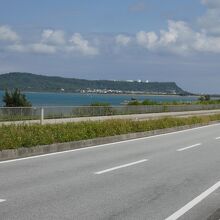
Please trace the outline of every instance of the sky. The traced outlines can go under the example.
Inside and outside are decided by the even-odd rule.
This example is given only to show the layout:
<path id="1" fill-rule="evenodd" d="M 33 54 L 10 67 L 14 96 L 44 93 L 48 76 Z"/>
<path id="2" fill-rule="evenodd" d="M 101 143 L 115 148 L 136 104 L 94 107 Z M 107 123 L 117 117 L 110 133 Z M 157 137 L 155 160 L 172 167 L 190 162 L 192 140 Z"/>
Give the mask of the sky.
<path id="1" fill-rule="evenodd" d="M 0 0 L 0 74 L 11 72 L 28 72 L 45 75 L 52 75 L 75 78 L 92 79 L 127 80 L 144 80 L 164 82 L 175 82 L 184 89 L 192 92 L 220 94 L 220 0 L 120 0 L 21 0 Z"/>

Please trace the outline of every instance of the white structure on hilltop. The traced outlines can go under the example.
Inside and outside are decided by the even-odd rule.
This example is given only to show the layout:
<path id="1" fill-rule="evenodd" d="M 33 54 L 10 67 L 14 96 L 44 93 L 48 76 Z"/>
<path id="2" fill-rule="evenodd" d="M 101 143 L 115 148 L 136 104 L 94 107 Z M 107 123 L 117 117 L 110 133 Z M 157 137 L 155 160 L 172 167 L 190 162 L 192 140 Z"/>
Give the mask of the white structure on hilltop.
<path id="1" fill-rule="evenodd" d="M 144 83 L 149 83 L 149 80 L 144 81 L 140 79 L 136 80 L 126 80 L 126 82 L 138 82 L 139 83 L 144 82 L 142 83 L 146 82 Z"/>

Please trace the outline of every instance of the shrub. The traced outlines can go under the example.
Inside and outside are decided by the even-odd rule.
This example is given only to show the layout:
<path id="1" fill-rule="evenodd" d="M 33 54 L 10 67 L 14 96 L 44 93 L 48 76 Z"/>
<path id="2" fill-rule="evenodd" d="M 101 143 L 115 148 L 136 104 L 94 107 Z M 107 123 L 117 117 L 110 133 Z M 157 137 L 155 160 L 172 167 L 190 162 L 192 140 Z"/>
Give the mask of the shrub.
<path id="1" fill-rule="evenodd" d="M 160 103 L 150 100 L 147 99 L 143 101 L 133 100 L 127 103 L 129 104 L 126 105 L 157 105 Z"/>
<path id="2" fill-rule="evenodd" d="M 10 91 L 6 90 L 3 98 L 3 102 L 5 103 L 5 107 L 31 107 L 31 104 L 27 99 L 25 95 L 26 94 L 22 94 L 19 89 L 15 89 L 14 91 Z"/>
<path id="3" fill-rule="evenodd" d="M 90 106 L 110 106 L 110 103 L 100 102 L 93 102 L 95 103 L 91 103 Z"/>
<path id="4" fill-rule="evenodd" d="M 90 139 L 100 137 L 112 136 L 116 135 L 125 134 L 133 132 L 140 132 L 149 131 L 157 129 L 169 128 L 173 127 L 196 124 L 201 123 L 207 123 L 211 121 L 215 121 L 220 120 L 220 115 L 213 115 L 209 116 L 194 117 L 184 118 L 167 118 L 151 120 L 142 121 L 122 120 L 116 120 L 98 121 L 92 122 L 92 121 L 73 123 L 60 124 L 48 125 L 16 125 L 4 126 L 0 127 L 0 150 L 7 149 L 15 149 L 21 147 L 30 147 L 34 146 L 74 141 Z"/>

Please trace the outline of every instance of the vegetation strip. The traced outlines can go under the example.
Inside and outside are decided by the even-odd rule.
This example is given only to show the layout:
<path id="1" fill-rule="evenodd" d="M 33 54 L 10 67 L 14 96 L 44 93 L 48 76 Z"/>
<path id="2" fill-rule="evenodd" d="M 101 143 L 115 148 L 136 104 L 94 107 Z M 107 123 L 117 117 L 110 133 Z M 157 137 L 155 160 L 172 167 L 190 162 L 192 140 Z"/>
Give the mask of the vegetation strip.
<path id="1" fill-rule="evenodd" d="M 122 120 L 93 121 L 82 122 L 61 124 L 45 125 L 8 125 L 10 126 L 3 125 L 0 129 L 0 150 L 13 149 L 17 149 L 23 147 L 30 147 L 42 145 L 47 145 L 57 143 L 61 143 L 84 140 L 92 139 L 101 137 L 105 137 L 131 133 L 151 131 L 161 129 L 184 126 L 187 125 L 206 124 L 212 121 L 220 121 L 220 113 L 215 115 L 206 116 L 183 118 L 174 118 L 170 117 L 161 119 L 150 120 L 144 121 Z"/>

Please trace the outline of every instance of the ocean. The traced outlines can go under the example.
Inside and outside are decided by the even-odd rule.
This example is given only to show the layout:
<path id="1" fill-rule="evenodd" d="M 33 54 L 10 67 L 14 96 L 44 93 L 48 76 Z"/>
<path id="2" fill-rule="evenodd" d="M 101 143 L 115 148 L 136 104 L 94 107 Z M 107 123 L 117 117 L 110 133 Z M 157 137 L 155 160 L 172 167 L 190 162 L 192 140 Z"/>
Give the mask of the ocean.
<path id="1" fill-rule="evenodd" d="M 69 93 L 58 93 L 30 92 L 26 92 L 25 94 L 28 99 L 32 104 L 34 106 L 76 106 L 89 105 L 94 102 L 106 102 L 111 104 L 112 105 L 121 105 L 124 103 L 122 102 L 130 101 L 132 97 L 139 100 L 143 100 L 147 99 L 155 101 L 163 102 L 170 101 L 191 101 L 196 100 L 199 98 L 192 96 L 171 96 L 167 95 L 165 96 L 137 95 L 121 95 L 99 94 L 91 94 Z M 0 106 L 3 106 L 4 104 L 2 100 L 4 93 L 3 91 L 0 91 Z"/>

